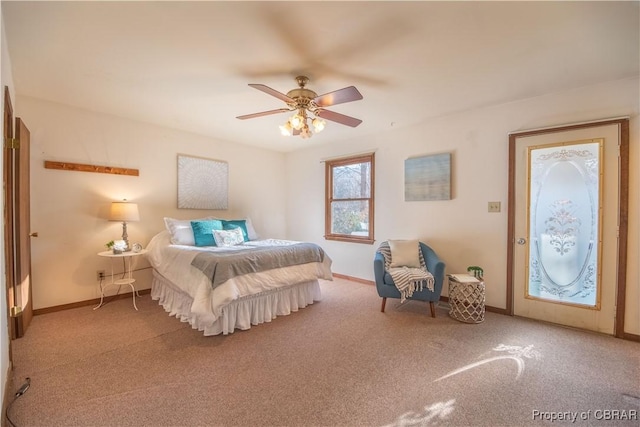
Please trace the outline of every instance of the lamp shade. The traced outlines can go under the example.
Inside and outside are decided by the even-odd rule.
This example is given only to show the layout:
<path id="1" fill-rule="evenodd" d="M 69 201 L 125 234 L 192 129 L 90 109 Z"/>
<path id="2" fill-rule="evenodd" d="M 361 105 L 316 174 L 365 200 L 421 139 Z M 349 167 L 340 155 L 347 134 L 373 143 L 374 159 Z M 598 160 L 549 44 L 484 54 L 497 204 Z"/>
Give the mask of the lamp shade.
<path id="1" fill-rule="evenodd" d="M 139 221 L 140 219 L 138 209 L 138 205 L 135 203 L 130 203 L 125 201 L 123 202 L 112 202 L 110 212 L 109 220 L 114 221 L 120 221 L 124 222 Z"/>

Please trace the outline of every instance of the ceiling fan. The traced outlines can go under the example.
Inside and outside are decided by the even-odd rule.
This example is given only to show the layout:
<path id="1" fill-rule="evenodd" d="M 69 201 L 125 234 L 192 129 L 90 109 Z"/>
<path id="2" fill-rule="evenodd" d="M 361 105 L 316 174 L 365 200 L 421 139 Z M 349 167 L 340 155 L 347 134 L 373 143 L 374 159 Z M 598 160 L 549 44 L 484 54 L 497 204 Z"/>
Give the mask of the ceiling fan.
<path id="1" fill-rule="evenodd" d="M 310 138 L 312 134 L 308 124 L 310 119 L 316 133 L 324 129 L 325 123 L 324 119 L 352 127 L 358 126 L 362 120 L 325 109 L 327 107 L 339 104 L 363 99 L 363 97 L 355 87 L 351 86 L 318 96 L 315 92 L 305 87 L 309 80 L 307 76 L 299 76 L 295 78 L 299 87 L 289 91 L 286 95 L 262 84 L 248 84 L 252 87 L 275 97 L 285 102 L 288 107 L 239 116 L 237 118 L 242 120 L 275 114 L 295 111 L 295 113 L 280 129 L 283 135 L 299 135 L 303 138 Z"/>

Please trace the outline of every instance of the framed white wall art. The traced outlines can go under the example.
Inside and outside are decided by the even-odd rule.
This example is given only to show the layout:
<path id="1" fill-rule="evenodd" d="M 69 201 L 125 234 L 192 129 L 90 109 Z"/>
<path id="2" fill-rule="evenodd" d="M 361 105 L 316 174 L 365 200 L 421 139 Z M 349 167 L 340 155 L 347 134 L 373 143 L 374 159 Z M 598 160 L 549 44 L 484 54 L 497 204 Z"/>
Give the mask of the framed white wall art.
<path id="1" fill-rule="evenodd" d="M 178 208 L 187 209 L 201 209 L 224 210 L 228 209 L 228 162 L 217 160 L 178 154 Z"/>

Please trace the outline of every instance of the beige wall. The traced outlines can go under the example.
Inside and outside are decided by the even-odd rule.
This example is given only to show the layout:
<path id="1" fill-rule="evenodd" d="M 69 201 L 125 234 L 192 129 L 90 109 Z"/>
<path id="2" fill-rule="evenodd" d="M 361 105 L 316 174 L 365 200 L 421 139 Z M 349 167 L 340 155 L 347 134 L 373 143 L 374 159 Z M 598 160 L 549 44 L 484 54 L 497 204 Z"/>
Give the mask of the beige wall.
<path id="1" fill-rule="evenodd" d="M 283 238 L 285 234 L 285 162 L 283 154 L 215 140 L 196 135 L 82 110 L 27 97 L 17 97 L 16 114 L 22 118 L 31 131 L 31 230 L 39 232 L 39 237 L 32 240 L 32 268 L 34 309 L 49 307 L 100 297 L 95 271 L 102 269 L 110 271 L 110 260 L 95 255 L 105 249 L 105 242 L 121 237 L 122 223 L 106 221 L 111 201 L 125 199 L 138 203 L 141 221 L 128 224 L 129 241 L 146 245 L 155 234 L 164 229 L 163 217 L 195 218 L 207 215 L 217 215 L 225 218 L 250 216 L 259 234 Z M 225 211 L 201 211 L 177 209 L 177 153 L 227 161 L 229 165 L 229 209 Z M 59 161 L 139 169 L 139 177 L 45 169 L 44 160 Z M 138 289 L 150 288 L 150 269 L 136 274 Z M 137 267 L 149 266 L 143 262 Z"/>
<path id="2" fill-rule="evenodd" d="M 322 245 L 334 261 L 333 272 L 373 281 L 372 259 L 378 243 L 386 239 L 419 238 L 430 244 L 446 262 L 448 273 L 464 272 L 469 265 L 484 266 L 488 305 L 506 308 L 506 290 L 508 150 L 508 134 L 515 131 L 630 115 L 630 167 L 629 246 L 628 251 L 626 332 L 640 334 L 638 258 L 640 259 L 638 218 L 640 190 L 638 172 L 640 166 L 639 133 L 639 79 L 633 78 L 461 113 L 457 115 L 435 119 L 410 128 L 398 129 L 361 140 L 333 144 L 296 152 L 287 156 L 288 174 L 299 178 L 288 181 L 287 194 L 288 238 L 313 241 Z M 365 245 L 324 240 L 324 166 L 321 159 L 376 149 L 376 206 L 375 223 L 376 245 Z M 404 202 L 404 160 L 412 156 L 452 152 L 452 201 Z M 501 213 L 487 213 L 488 201 L 499 201 L 503 204 Z"/>

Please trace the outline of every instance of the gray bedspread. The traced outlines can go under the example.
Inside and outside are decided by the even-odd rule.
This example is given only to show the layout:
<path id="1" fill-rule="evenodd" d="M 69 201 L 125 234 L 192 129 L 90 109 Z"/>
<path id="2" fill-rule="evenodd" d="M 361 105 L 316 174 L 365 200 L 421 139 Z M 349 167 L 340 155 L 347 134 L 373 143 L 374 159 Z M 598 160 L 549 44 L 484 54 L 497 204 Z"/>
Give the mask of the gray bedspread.
<path id="1" fill-rule="evenodd" d="M 313 243 L 297 243 L 283 246 L 273 246 L 253 247 L 240 251 L 218 252 L 204 252 L 196 255 L 191 264 L 200 270 L 211 279 L 212 287 L 215 288 L 230 279 L 240 275 L 265 271 L 272 269 L 315 262 L 323 263 L 325 254 L 321 247 Z"/>

